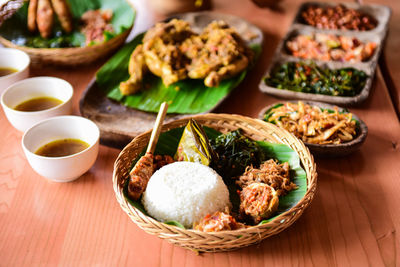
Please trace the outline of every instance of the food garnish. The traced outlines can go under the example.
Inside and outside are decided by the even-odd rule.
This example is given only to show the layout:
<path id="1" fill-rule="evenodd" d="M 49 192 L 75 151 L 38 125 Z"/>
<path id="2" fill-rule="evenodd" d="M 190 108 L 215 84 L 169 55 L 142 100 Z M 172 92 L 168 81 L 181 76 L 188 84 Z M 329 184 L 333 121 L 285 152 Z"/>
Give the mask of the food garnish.
<path id="1" fill-rule="evenodd" d="M 323 109 L 319 107 L 306 104 L 300 101 L 297 103 L 293 103 L 287 102 L 281 105 L 274 107 L 265 114 L 264 120 L 275 124 L 287 130 L 303 141 L 308 143 L 319 144 L 339 144 L 353 140 L 357 134 L 357 123 L 353 118 L 352 113 L 345 113 L 339 112 L 338 108 L 334 106 L 334 110 Z"/>
<path id="2" fill-rule="evenodd" d="M 155 75 L 161 77 L 164 85 L 168 86 L 176 82 L 187 78 L 196 79 L 204 79 L 204 84 L 208 87 L 214 87 L 219 85 L 220 81 L 234 76 L 242 71 L 247 67 L 253 56 L 253 52 L 246 47 L 245 43 L 237 33 L 224 22 L 220 21 L 214 21 L 204 28 L 203 32 L 199 35 L 193 32 L 188 22 L 177 19 L 173 19 L 168 22 L 158 23 L 145 34 L 142 45 L 137 46 L 131 55 L 128 69 L 130 76 L 128 80 L 120 84 L 120 90 L 122 95 L 128 95 L 136 93 L 137 91 L 145 89 L 142 83 L 144 75 L 148 70 Z"/>
<path id="3" fill-rule="evenodd" d="M 374 18 L 367 14 L 357 10 L 350 8 L 348 8 L 341 4 L 331 7 L 320 7 L 316 5 L 311 5 L 306 8 L 301 14 L 304 23 L 318 28 L 325 29 L 355 30 L 360 31 L 366 31 L 374 29 L 378 23 Z"/>
<path id="4" fill-rule="evenodd" d="M 311 59 L 327 61 L 358 62 L 366 61 L 371 58 L 374 53 L 377 44 L 373 42 L 361 42 L 358 38 L 354 37 L 320 33 L 313 33 L 315 34 L 306 35 L 300 34 L 291 39 L 286 42 L 286 50 L 292 55 L 304 59 Z"/>
<path id="5" fill-rule="evenodd" d="M 267 85 L 273 87 L 280 89 L 284 89 L 299 92 L 337 96 L 354 96 L 360 93 L 364 87 L 368 77 L 365 72 L 352 68 L 333 69 L 321 68 L 314 63 L 296 62 L 289 62 L 276 66 L 264 80 Z"/>
<path id="6" fill-rule="evenodd" d="M 245 172 L 236 180 L 236 184 L 243 188 L 253 183 L 262 183 L 266 184 L 270 186 L 276 190 L 278 196 L 285 195 L 290 191 L 296 189 L 297 187 L 290 179 L 290 170 L 288 162 L 280 164 L 274 159 L 269 159 L 261 164 L 259 168 L 256 168 L 252 166 L 247 166 Z"/>

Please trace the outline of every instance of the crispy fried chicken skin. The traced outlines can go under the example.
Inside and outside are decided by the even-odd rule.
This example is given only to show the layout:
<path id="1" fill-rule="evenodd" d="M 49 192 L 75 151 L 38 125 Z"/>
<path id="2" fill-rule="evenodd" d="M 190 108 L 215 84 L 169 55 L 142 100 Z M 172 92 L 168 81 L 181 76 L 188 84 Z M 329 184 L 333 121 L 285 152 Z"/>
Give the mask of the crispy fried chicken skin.
<path id="1" fill-rule="evenodd" d="M 230 28 L 224 21 L 214 21 L 207 26 L 200 35 L 192 32 L 189 23 L 182 20 L 173 19 L 165 23 L 158 23 L 146 33 L 143 39 L 143 47 L 138 46 L 133 52 L 130 58 L 130 65 L 138 65 L 129 69 L 130 78 L 126 81 L 120 84 L 121 94 L 126 95 L 135 93 L 138 89 L 142 89 L 141 82 L 146 66 L 154 74 L 160 77 L 166 86 L 187 78 L 198 79 L 204 79 L 204 84 L 209 87 L 213 87 L 218 86 L 221 81 L 234 76 L 245 69 L 252 60 L 253 54 L 233 28 Z"/>

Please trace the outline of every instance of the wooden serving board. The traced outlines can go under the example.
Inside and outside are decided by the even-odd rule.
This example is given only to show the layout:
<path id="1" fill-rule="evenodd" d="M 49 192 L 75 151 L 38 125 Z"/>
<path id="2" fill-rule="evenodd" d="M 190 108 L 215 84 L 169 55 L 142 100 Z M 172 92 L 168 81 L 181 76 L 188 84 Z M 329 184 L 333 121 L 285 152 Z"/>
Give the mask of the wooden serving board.
<path id="1" fill-rule="evenodd" d="M 133 138 L 141 133 L 152 129 L 157 114 L 142 111 L 126 107 L 120 103 L 107 98 L 105 91 L 96 83 L 96 79 L 94 78 L 83 94 L 80 101 L 80 111 L 83 116 L 90 119 L 98 125 L 101 133 L 100 140 L 102 144 L 113 147 L 122 148 L 132 140 Z M 257 27 L 243 19 L 235 16 L 210 12 L 193 12 L 175 15 L 173 18 L 179 18 L 189 22 L 193 30 L 199 32 L 212 21 L 217 20 L 223 20 L 236 29 L 239 34 L 244 38 L 249 45 L 259 44 L 261 46 L 263 39 L 263 32 Z M 166 116 L 165 122 L 167 122 L 187 116 L 193 115 L 191 114 L 171 114 Z M 216 108 L 224 99 L 222 99 L 211 109 L 206 112 L 209 112 Z"/>

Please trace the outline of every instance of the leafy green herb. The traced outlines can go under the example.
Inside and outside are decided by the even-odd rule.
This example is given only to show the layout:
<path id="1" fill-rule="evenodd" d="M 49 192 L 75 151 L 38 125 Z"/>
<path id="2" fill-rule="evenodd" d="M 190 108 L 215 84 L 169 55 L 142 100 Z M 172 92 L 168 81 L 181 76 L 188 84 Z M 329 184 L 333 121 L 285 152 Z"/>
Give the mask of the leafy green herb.
<path id="1" fill-rule="evenodd" d="M 284 89 L 299 92 L 328 95 L 339 96 L 354 96 L 360 93 L 364 87 L 368 77 L 366 73 L 352 68 L 334 69 L 334 70 L 318 67 L 315 63 L 295 62 L 289 62 L 276 66 L 268 77 L 265 78 L 264 82 L 269 86 L 280 89 Z"/>

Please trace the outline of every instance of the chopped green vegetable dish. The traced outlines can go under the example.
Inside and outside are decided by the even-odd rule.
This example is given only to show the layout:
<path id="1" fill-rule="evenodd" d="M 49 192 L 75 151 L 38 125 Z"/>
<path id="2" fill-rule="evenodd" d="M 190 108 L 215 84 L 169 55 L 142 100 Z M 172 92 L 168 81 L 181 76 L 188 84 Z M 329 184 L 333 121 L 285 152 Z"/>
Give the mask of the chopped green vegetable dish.
<path id="1" fill-rule="evenodd" d="M 330 69 L 318 67 L 315 63 L 295 62 L 288 62 L 274 68 L 268 77 L 264 80 L 267 85 L 273 87 L 280 89 L 285 89 L 298 92 L 338 96 L 354 96 L 360 93 L 364 87 L 368 77 L 365 72 L 354 69 L 355 68 Z"/>

